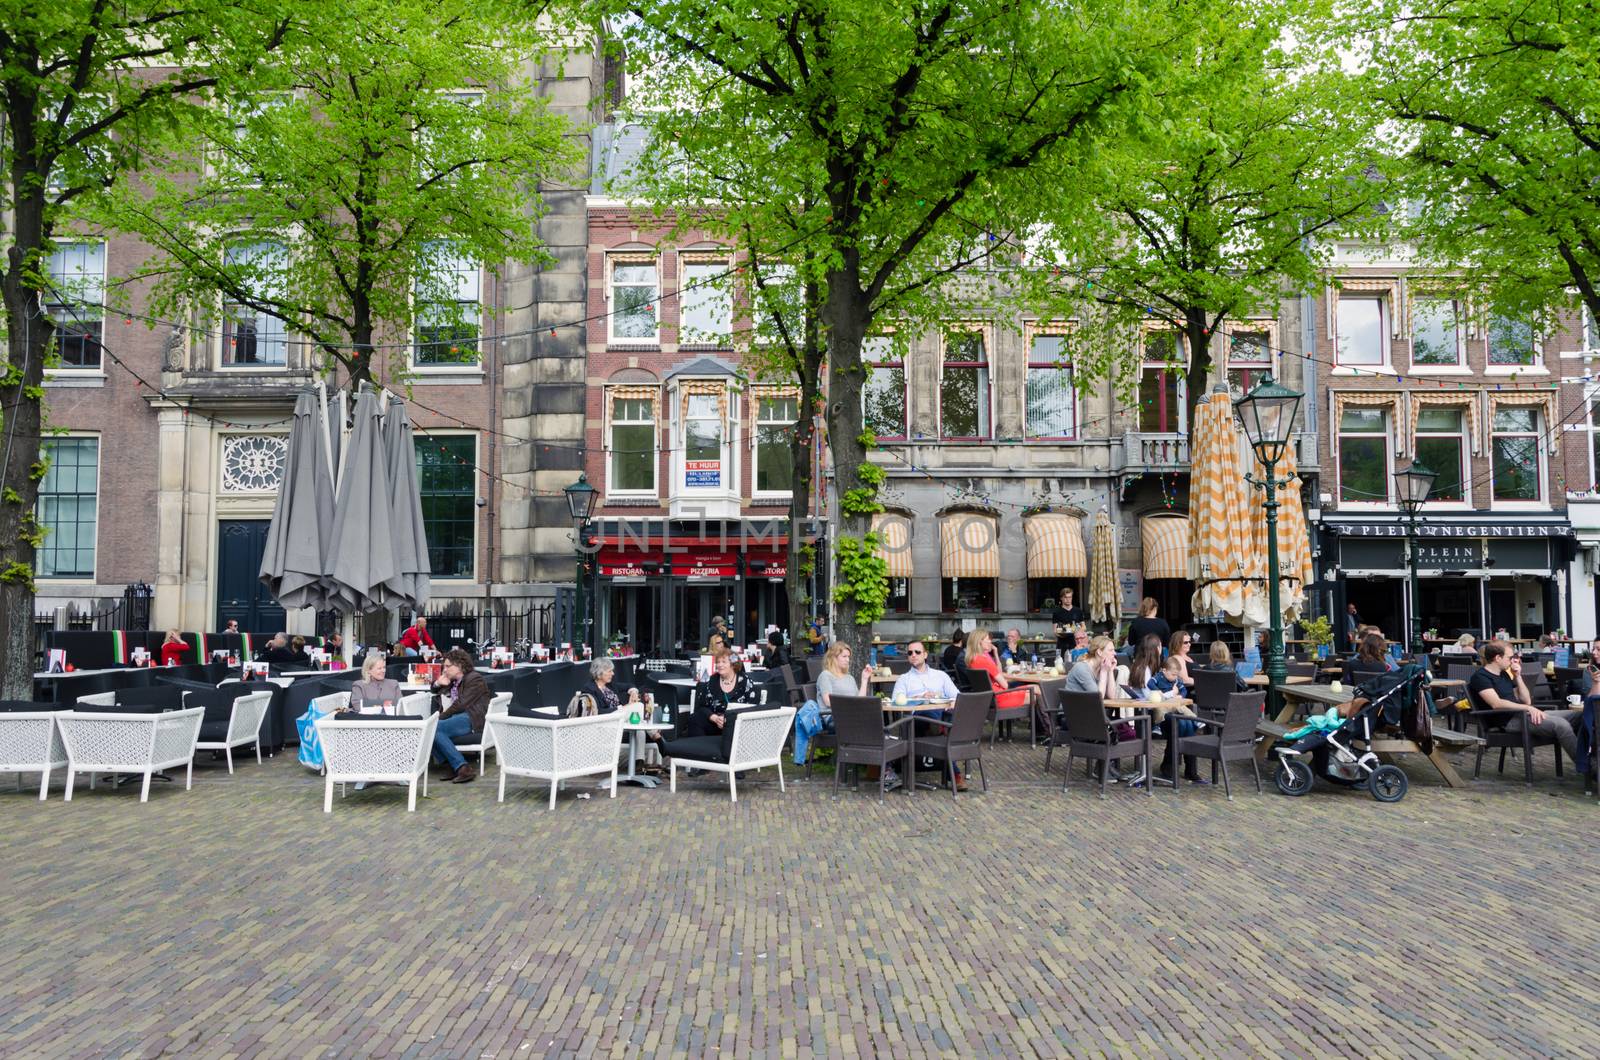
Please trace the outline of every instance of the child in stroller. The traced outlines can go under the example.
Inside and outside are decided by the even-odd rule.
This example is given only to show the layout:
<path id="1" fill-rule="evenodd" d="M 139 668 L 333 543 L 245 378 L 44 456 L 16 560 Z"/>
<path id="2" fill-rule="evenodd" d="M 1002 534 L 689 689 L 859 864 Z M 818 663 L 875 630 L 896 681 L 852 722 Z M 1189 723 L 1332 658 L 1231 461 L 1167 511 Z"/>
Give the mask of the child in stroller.
<path id="1" fill-rule="evenodd" d="M 1273 752 L 1279 757 L 1275 781 L 1281 793 L 1297 797 L 1310 791 L 1317 775 L 1346 787 L 1364 783 L 1373 798 L 1386 804 L 1403 800 L 1409 786 L 1406 774 L 1395 765 L 1381 763 L 1369 747 L 1374 735 L 1384 728 L 1398 727 L 1429 752 L 1432 739 L 1422 690 L 1430 679 L 1424 666 L 1413 663 L 1389 673 L 1378 675 L 1357 687 L 1351 702 L 1311 718 L 1305 726 L 1285 735 Z M 1299 756 L 1311 752 L 1311 764 Z"/>

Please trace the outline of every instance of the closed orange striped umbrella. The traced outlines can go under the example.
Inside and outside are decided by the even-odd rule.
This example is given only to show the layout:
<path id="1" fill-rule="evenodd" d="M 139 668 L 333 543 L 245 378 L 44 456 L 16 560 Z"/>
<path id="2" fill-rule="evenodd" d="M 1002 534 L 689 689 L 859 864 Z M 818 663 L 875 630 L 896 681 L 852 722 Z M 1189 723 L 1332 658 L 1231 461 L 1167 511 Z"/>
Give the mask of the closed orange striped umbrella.
<path id="1" fill-rule="evenodd" d="M 1087 615 L 1092 622 L 1110 622 L 1116 620 L 1119 604 L 1119 594 L 1117 580 L 1117 556 L 1114 532 L 1108 513 L 1103 509 L 1096 514 L 1093 524 Z"/>
<path id="2" fill-rule="evenodd" d="M 1248 595 L 1246 585 L 1248 554 L 1252 544 L 1248 526 L 1251 509 L 1243 474 L 1243 463 L 1229 393 L 1220 390 L 1197 408 L 1191 439 L 1191 460 L 1189 577 L 1196 583 L 1191 603 L 1196 616 L 1222 616 L 1235 625 L 1243 623 Z"/>
<path id="3" fill-rule="evenodd" d="M 1283 457 L 1274 465 L 1275 478 L 1289 482 L 1277 487 L 1277 537 L 1279 556 L 1280 602 L 1285 623 L 1296 621 L 1304 609 L 1307 589 L 1312 579 L 1312 561 L 1308 529 L 1301 500 L 1301 483 L 1291 445 L 1285 448 Z M 1260 625 L 1269 624 L 1265 616 L 1270 616 L 1266 595 L 1265 568 L 1267 547 L 1266 530 L 1265 493 L 1264 489 L 1252 489 L 1251 526 L 1259 589 L 1259 611 L 1264 618 Z M 1267 473 L 1259 460 L 1253 460 L 1255 477 L 1263 482 Z"/>

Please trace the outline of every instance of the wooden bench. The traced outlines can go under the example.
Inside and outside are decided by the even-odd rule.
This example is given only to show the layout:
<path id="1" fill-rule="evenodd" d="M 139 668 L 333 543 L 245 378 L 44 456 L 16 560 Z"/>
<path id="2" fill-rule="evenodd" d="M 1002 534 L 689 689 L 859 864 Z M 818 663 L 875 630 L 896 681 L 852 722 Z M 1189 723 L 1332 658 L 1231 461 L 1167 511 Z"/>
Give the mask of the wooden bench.
<path id="1" fill-rule="evenodd" d="M 1425 756 L 1449 788 L 1464 788 L 1469 785 L 1454 769 L 1446 756 L 1451 753 L 1475 749 L 1482 739 L 1475 735 L 1447 730 L 1434 730 L 1433 735 L 1433 752 Z M 1385 734 L 1375 737 L 1369 744 L 1369 749 L 1386 763 L 1399 754 L 1422 754 L 1421 749 L 1415 741 L 1398 734 Z M 1279 740 L 1299 727 L 1263 719 L 1256 727 L 1256 733 L 1264 738 L 1258 748 L 1258 756 L 1264 760 L 1268 751 Z"/>

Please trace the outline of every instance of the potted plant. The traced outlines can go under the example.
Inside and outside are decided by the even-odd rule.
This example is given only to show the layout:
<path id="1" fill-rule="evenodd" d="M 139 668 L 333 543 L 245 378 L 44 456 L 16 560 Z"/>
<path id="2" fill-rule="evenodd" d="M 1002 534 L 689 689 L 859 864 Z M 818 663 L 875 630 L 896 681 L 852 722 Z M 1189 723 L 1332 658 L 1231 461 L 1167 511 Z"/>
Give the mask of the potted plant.
<path id="1" fill-rule="evenodd" d="M 1333 638 L 1332 623 L 1328 616 L 1320 616 L 1316 618 L 1302 621 L 1301 626 L 1303 637 L 1312 645 L 1319 660 L 1327 658 Z"/>

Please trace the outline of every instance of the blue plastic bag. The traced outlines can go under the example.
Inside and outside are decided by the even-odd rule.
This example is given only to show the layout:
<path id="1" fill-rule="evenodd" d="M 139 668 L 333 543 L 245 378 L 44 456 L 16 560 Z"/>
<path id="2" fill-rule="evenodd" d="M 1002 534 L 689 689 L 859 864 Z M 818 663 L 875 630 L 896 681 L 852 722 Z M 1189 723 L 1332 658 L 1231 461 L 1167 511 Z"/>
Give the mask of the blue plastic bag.
<path id="1" fill-rule="evenodd" d="M 298 759 L 303 766 L 321 771 L 324 765 L 324 756 L 315 724 L 316 720 L 330 716 L 328 712 L 319 711 L 313 704 L 307 712 L 296 719 L 295 723 L 299 738 Z"/>

